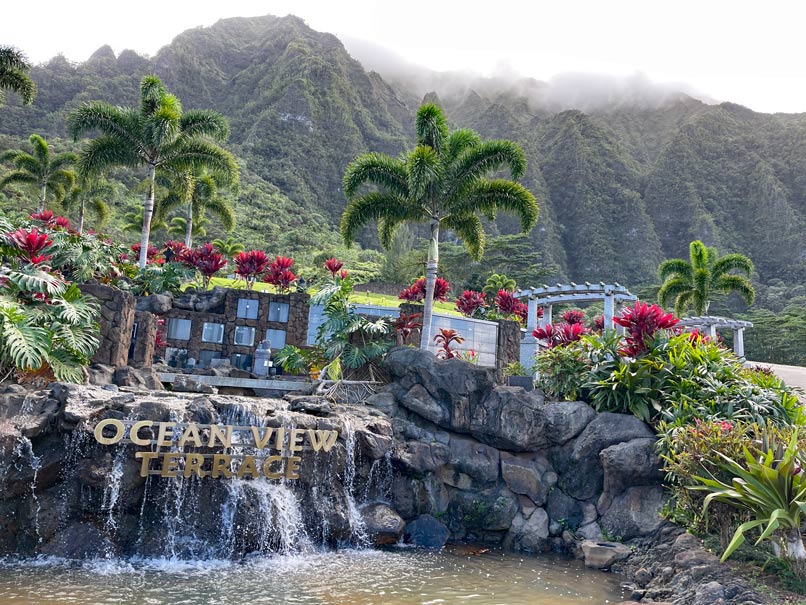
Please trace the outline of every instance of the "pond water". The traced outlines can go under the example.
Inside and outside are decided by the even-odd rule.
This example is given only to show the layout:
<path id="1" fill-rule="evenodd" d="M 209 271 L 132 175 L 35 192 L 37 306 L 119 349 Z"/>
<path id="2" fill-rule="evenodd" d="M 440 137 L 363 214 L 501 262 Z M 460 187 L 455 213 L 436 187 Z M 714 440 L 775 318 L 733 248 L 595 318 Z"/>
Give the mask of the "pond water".
<path id="1" fill-rule="evenodd" d="M 304 604 L 327 605 L 429 605 L 444 604 L 497 605 L 569 605 L 619 603 L 622 599 L 617 577 L 587 569 L 579 562 L 553 557 L 530 557 L 494 552 L 473 556 L 451 551 L 427 552 L 404 549 L 359 550 L 257 558 L 238 563 L 230 561 L 118 560 L 77 564 L 53 560 L 17 561 L 0 561 L 0 605 L 45 605 L 60 604 L 83 605 L 289 605 Z"/>

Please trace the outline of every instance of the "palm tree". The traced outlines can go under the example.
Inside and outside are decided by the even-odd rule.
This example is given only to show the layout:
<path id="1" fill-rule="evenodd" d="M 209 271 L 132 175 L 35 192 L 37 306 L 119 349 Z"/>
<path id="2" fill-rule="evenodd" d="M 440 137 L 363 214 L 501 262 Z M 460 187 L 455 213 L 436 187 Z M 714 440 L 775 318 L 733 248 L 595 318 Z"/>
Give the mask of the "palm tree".
<path id="1" fill-rule="evenodd" d="M 148 171 L 148 190 L 145 198 L 141 238 L 140 268 L 145 268 L 151 220 L 154 212 L 155 184 L 157 171 L 176 174 L 205 168 L 230 182 L 237 181 L 238 169 L 234 156 L 219 145 L 228 138 L 229 130 L 227 120 L 217 112 L 206 110 L 192 110 L 183 113 L 179 100 L 169 93 L 157 76 L 144 76 L 140 86 L 141 103 L 139 110 L 114 106 L 101 102 L 86 103 L 71 113 L 68 119 L 68 130 L 75 139 L 85 132 L 96 130 L 102 134 L 86 144 L 82 153 L 79 166 L 81 174 L 90 177 L 115 166 L 146 167 Z"/>
<path id="2" fill-rule="evenodd" d="M 75 184 L 75 173 L 68 168 L 78 161 L 78 155 L 69 152 L 61 153 L 51 158 L 49 145 L 40 135 L 32 134 L 29 139 L 33 149 L 33 154 L 29 153 L 22 149 L 5 151 L 0 158 L 13 164 L 16 168 L 0 179 L 0 190 L 9 184 L 15 184 L 29 185 L 38 192 L 38 212 L 42 212 L 49 194 L 53 203 L 60 203 L 65 197 Z"/>
<path id="3" fill-rule="evenodd" d="M 459 129 L 449 133 L 443 111 L 435 104 L 424 104 L 418 110 L 415 123 L 417 145 L 409 154 L 396 159 L 380 153 L 361 154 L 348 166 L 343 179 L 343 186 L 348 203 L 341 220 L 341 233 L 346 246 L 353 243 L 360 228 L 373 221 L 377 222 L 381 243 L 388 249 L 398 225 L 409 222 L 427 223 L 431 227 L 426 270 L 426 296 L 424 308 L 421 347 L 426 348 L 430 342 L 434 289 L 438 268 L 440 227 L 451 230 L 461 239 L 474 259 L 481 259 L 484 247 L 484 232 L 478 213 L 491 220 L 499 208 L 519 215 L 522 231 L 527 232 L 537 223 L 538 206 L 533 195 L 522 186 L 512 180 L 488 177 L 503 168 L 508 169 L 512 179 L 520 179 L 526 168 L 525 154 L 519 146 L 509 141 L 483 141 L 473 130 Z M 374 188 L 359 195 L 359 190 L 368 185 Z"/>
<path id="4" fill-rule="evenodd" d="M 229 237 L 225 240 L 215 238 L 211 243 L 216 248 L 225 256 L 231 259 L 241 252 L 245 251 L 245 245 L 231 237 Z"/>
<path id="5" fill-rule="evenodd" d="M 487 279 L 485 284 L 482 290 L 484 294 L 494 297 L 501 289 L 512 293 L 516 288 L 517 284 L 516 280 L 510 278 L 505 274 L 492 273 Z"/>
<path id="6" fill-rule="evenodd" d="M 186 217 L 174 216 L 168 224 L 167 233 L 171 236 L 185 236 L 187 243 L 188 223 Z M 193 221 L 191 227 L 193 236 L 204 237 L 208 234 L 206 228 L 211 222 L 202 214 L 197 214 Z M 191 246 L 186 243 L 187 248 Z"/>
<path id="7" fill-rule="evenodd" d="M 28 105 L 32 103 L 36 94 L 36 86 L 28 75 L 31 65 L 20 51 L 12 47 L 0 46 L 0 106 L 4 100 L 3 89 L 12 91 L 21 97 L 24 105 Z"/>
<path id="8" fill-rule="evenodd" d="M 141 205 L 137 210 L 126 212 L 123 217 L 124 221 L 122 228 L 123 231 L 133 233 L 141 233 L 143 226 L 143 219 L 144 209 Z M 162 229 L 167 229 L 168 225 L 162 220 L 158 218 L 154 218 L 149 225 L 150 234 L 158 231 Z"/>
<path id="9" fill-rule="evenodd" d="M 97 220 L 96 224 L 98 228 L 102 228 L 110 216 L 110 206 L 105 200 L 114 196 L 116 192 L 114 186 L 103 178 L 91 181 L 83 182 L 72 190 L 69 195 L 65 197 L 63 204 L 67 210 L 72 210 L 78 207 L 78 217 L 77 230 L 79 234 L 83 233 L 86 213 L 87 208 L 94 213 Z"/>
<path id="10" fill-rule="evenodd" d="M 658 300 L 661 305 L 668 306 L 673 300 L 675 313 L 679 316 L 692 308 L 695 316 L 707 315 L 712 297 L 715 293 L 727 294 L 735 292 L 749 305 L 754 302 L 755 292 L 749 278 L 753 270 L 753 263 L 749 258 L 741 254 L 729 254 L 719 257 L 716 249 L 707 247 L 698 240 L 690 243 L 690 260 L 680 259 L 668 259 L 659 264 L 658 273 L 663 283 L 658 293 Z M 730 271 L 738 271 L 748 276 L 734 274 Z"/>
<path id="11" fill-rule="evenodd" d="M 231 231 L 235 225 L 235 216 L 233 208 L 229 200 L 219 195 L 219 188 L 220 180 L 205 171 L 198 171 L 171 175 L 162 182 L 168 189 L 167 195 L 157 203 L 156 215 L 163 219 L 167 213 L 176 208 L 183 205 L 187 206 L 185 218 L 177 217 L 171 220 L 172 224 L 179 225 L 179 218 L 185 229 L 185 246 L 192 247 L 192 234 L 206 235 L 201 230 L 196 228 L 194 223 L 204 220 L 205 211 L 208 211 L 216 216 L 227 231 Z M 204 228 L 200 223 L 199 227 Z"/>

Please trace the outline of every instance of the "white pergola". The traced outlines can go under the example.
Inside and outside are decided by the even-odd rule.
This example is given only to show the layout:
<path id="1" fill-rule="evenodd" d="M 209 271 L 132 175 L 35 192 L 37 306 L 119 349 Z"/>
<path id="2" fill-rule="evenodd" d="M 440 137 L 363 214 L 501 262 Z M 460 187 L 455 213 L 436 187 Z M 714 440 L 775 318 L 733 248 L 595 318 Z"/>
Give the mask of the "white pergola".
<path id="1" fill-rule="evenodd" d="M 681 319 L 677 325 L 690 331 L 695 329 L 703 331 L 711 338 L 716 338 L 718 329 L 723 328 L 731 329 L 733 332 L 733 349 L 735 354 L 739 357 L 744 357 L 744 350 L 743 333 L 746 328 L 753 328 L 752 322 L 716 316 L 695 316 Z"/>
<path id="2" fill-rule="evenodd" d="M 529 306 L 527 320 L 526 335 L 521 344 L 521 363 L 528 367 L 532 364 L 532 360 L 538 349 L 538 341 L 531 335 L 538 325 L 542 327 L 552 322 L 552 309 L 554 304 L 562 304 L 604 301 L 604 330 L 613 330 L 613 318 L 617 304 L 639 300 L 626 287 L 617 283 L 609 284 L 602 282 L 595 284 L 588 283 L 578 284 L 572 282 L 568 284 L 558 284 L 554 286 L 543 285 L 542 287 L 516 291 L 514 296 L 522 301 L 526 299 Z M 544 309 L 544 316 L 538 321 L 537 311 L 540 306 Z"/>

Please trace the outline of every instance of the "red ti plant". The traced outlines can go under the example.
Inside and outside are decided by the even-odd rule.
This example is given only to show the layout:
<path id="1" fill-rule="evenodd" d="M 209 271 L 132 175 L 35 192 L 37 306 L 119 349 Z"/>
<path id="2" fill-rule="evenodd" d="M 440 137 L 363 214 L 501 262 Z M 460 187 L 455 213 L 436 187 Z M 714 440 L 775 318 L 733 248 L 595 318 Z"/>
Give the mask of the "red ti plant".
<path id="1" fill-rule="evenodd" d="M 285 293 L 289 291 L 291 284 L 297 280 L 297 276 L 292 272 L 291 268 L 295 261 L 289 257 L 276 256 L 269 266 L 268 271 L 263 280 L 265 282 L 274 285 L 280 292 Z"/>
<path id="2" fill-rule="evenodd" d="M 185 244 L 183 242 L 175 240 L 166 240 L 163 245 L 163 250 L 167 261 L 173 261 L 178 260 L 178 258 L 186 248 Z"/>
<path id="3" fill-rule="evenodd" d="M 580 339 L 586 332 L 584 325 L 580 324 L 574 324 L 560 323 L 558 324 L 549 324 L 544 327 L 535 329 L 532 334 L 536 339 L 546 341 L 549 348 L 557 346 L 565 346 Z"/>
<path id="4" fill-rule="evenodd" d="M 591 330 L 596 333 L 600 334 L 604 332 L 604 316 L 600 315 L 593 320 L 593 324 Z"/>
<path id="5" fill-rule="evenodd" d="M 394 327 L 398 345 L 406 345 L 412 333 L 416 330 L 422 328 L 421 313 L 415 313 L 411 314 L 402 314 L 394 321 Z"/>
<path id="6" fill-rule="evenodd" d="M 419 278 L 409 287 L 401 291 L 398 297 L 404 301 L 416 303 L 422 302 L 425 298 L 426 292 L 426 278 Z M 434 301 L 446 302 L 448 293 L 450 289 L 450 283 L 445 279 L 437 277 L 435 282 L 434 297 Z"/>
<path id="7" fill-rule="evenodd" d="M 514 317 L 520 322 L 525 323 L 528 315 L 528 305 L 519 301 L 511 291 L 500 289 L 497 294 L 494 303 L 498 312 L 507 317 Z"/>
<path id="8" fill-rule="evenodd" d="M 45 253 L 52 242 L 46 232 L 41 232 L 34 226 L 29 232 L 22 228 L 6 234 L 5 239 L 20 252 L 18 254 L 30 263 L 36 265 L 48 261 L 52 256 Z"/>
<path id="9" fill-rule="evenodd" d="M 614 317 L 613 321 L 626 329 L 626 345 L 622 350 L 623 354 L 633 357 L 643 354 L 648 350 L 649 345 L 659 331 L 672 329 L 680 321 L 671 313 L 667 313 L 661 308 L 654 304 L 650 305 L 636 300 L 634 307 L 626 307 L 618 317 Z"/>
<path id="10" fill-rule="evenodd" d="M 180 262 L 188 265 L 199 271 L 202 277 L 203 287 L 206 290 L 209 286 L 211 278 L 221 269 L 225 267 L 227 263 L 223 256 L 215 249 L 211 243 L 206 243 L 194 249 L 185 249 L 179 256 Z"/>
<path id="11" fill-rule="evenodd" d="M 70 221 L 65 217 L 61 216 L 57 216 L 50 210 L 45 209 L 40 212 L 34 213 L 30 215 L 31 219 L 45 223 L 49 227 L 55 229 L 64 229 L 69 231 L 71 228 Z"/>
<path id="12" fill-rule="evenodd" d="M 449 359 L 460 358 L 461 354 L 459 350 L 451 347 L 454 345 L 458 345 L 464 342 L 464 339 L 456 330 L 447 328 L 440 328 L 439 333 L 435 335 L 433 340 L 440 348 L 436 354 L 437 359 Z"/>
<path id="13" fill-rule="evenodd" d="M 585 318 L 584 312 L 578 309 L 573 309 L 564 312 L 561 317 L 562 321 L 568 324 L 584 324 Z"/>
<path id="14" fill-rule="evenodd" d="M 147 251 L 147 263 L 164 264 L 164 258 L 160 254 L 160 250 L 153 245 L 149 245 Z M 139 258 L 140 254 L 141 245 L 139 242 L 134 244 L 129 248 L 134 252 L 135 258 Z"/>
<path id="15" fill-rule="evenodd" d="M 257 278 L 265 272 L 269 262 L 268 256 L 261 250 L 252 250 L 239 253 L 234 259 L 236 266 L 235 273 L 245 281 L 247 290 L 251 290 L 256 282 Z"/>
<path id="16" fill-rule="evenodd" d="M 339 260 L 334 257 L 325 261 L 324 266 L 326 270 L 330 273 L 331 277 L 335 279 L 342 269 L 343 263 Z"/>
<path id="17" fill-rule="evenodd" d="M 466 317 L 473 317 L 477 315 L 479 311 L 485 307 L 486 303 L 485 298 L 483 293 L 471 290 L 465 290 L 456 300 L 456 309 Z"/>

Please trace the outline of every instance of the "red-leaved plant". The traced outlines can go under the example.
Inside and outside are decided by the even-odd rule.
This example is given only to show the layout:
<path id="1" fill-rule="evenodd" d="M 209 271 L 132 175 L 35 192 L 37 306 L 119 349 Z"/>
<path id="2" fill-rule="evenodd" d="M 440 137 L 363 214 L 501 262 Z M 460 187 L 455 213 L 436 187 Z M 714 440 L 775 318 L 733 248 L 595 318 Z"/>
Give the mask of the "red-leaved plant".
<path id="1" fill-rule="evenodd" d="M 175 240 L 166 240 L 163 245 L 163 250 L 167 260 L 173 261 L 178 259 L 179 255 L 187 248 L 183 242 Z"/>
<path id="2" fill-rule="evenodd" d="M 398 345 L 404 345 L 408 344 L 409 339 L 414 330 L 422 328 L 422 313 L 413 313 L 411 314 L 400 314 L 394 323 L 394 327 Z"/>
<path id="3" fill-rule="evenodd" d="M 58 229 L 71 230 L 70 220 L 63 216 L 57 216 L 50 210 L 45 209 L 40 212 L 34 213 L 30 215 L 31 220 L 40 221 L 44 223 L 49 227 L 53 229 Z"/>
<path id="4" fill-rule="evenodd" d="M 398 298 L 408 302 L 417 303 L 421 302 L 425 299 L 426 291 L 426 278 L 419 278 L 410 287 L 406 288 L 400 292 Z M 434 297 L 434 301 L 446 302 L 448 293 L 450 289 L 450 283 L 445 279 L 437 277 L 435 282 Z"/>
<path id="5" fill-rule="evenodd" d="M 584 325 L 585 320 L 585 316 L 583 311 L 577 309 L 573 309 L 564 312 L 561 316 L 562 321 L 568 324 L 580 324 Z"/>
<path id="6" fill-rule="evenodd" d="M 473 317 L 477 315 L 479 311 L 485 307 L 486 303 L 484 294 L 480 292 L 471 290 L 465 290 L 456 300 L 456 309 L 466 317 Z"/>
<path id="7" fill-rule="evenodd" d="M 245 281 L 247 291 L 251 290 L 257 280 L 266 270 L 269 264 L 269 257 L 261 250 L 250 250 L 238 254 L 234 259 L 236 267 L 235 273 Z"/>
<path id="8" fill-rule="evenodd" d="M 447 328 L 440 328 L 439 333 L 434 336 L 434 342 L 440 347 L 435 356 L 440 359 L 449 359 L 460 358 L 461 354 L 459 350 L 451 347 L 454 345 L 458 345 L 464 342 L 464 339 L 456 330 Z"/>
<path id="9" fill-rule="evenodd" d="M 546 341 L 548 347 L 551 348 L 557 346 L 565 346 L 580 339 L 587 331 L 583 324 L 574 324 L 561 323 L 557 324 L 548 324 L 542 328 L 538 328 L 533 331 L 533 336 L 539 340 Z"/>
<path id="10" fill-rule="evenodd" d="M 621 349 L 622 354 L 635 357 L 646 352 L 650 343 L 655 337 L 658 331 L 671 329 L 680 321 L 671 313 L 667 313 L 661 308 L 654 304 L 650 305 L 636 300 L 634 307 L 625 307 L 619 316 L 614 317 L 613 321 L 626 329 L 626 346 Z"/>
<path id="11" fill-rule="evenodd" d="M 147 264 L 151 263 L 162 264 L 164 263 L 164 258 L 160 254 L 160 250 L 154 246 L 149 244 L 147 251 Z M 134 254 L 135 259 L 140 257 L 141 243 L 134 243 L 130 248 Z"/>
<path id="12" fill-rule="evenodd" d="M 280 292 L 284 293 L 288 292 L 291 286 L 298 278 L 291 269 L 295 261 L 290 257 L 276 256 L 269 266 L 267 274 L 263 278 L 264 282 L 274 285 Z"/>
<path id="13" fill-rule="evenodd" d="M 334 257 L 333 258 L 327 259 L 324 264 L 325 269 L 329 272 L 334 279 L 339 275 L 344 263 Z"/>
<path id="14" fill-rule="evenodd" d="M 512 317 L 522 323 L 526 322 L 528 314 L 528 305 L 519 301 L 512 292 L 502 289 L 497 292 L 494 303 L 498 312 L 507 317 Z"/>
<path id="15" fill-rule="evenodd" d="M 47 232 L 40 232 L 35 226 L 29 231 L 22 228 L 6 234 L 5 239 L 19 251 L 19 255 L 32 264 L 39 264 L 50 260 L 51 256 L 45 253 L 52 242 L 48 237 Z"/>
<path id="16" fill-rule="evenodd" d="M 194 249 L 185 249 L 179 256 L 179 261 L 197 270 L 202 275 L 203 288 L 206 290 L 209 286 L 211 278 L 220 270 L 228 264 L 221 253 L 217 252 L 211 243 L 206 243 Z"/>

